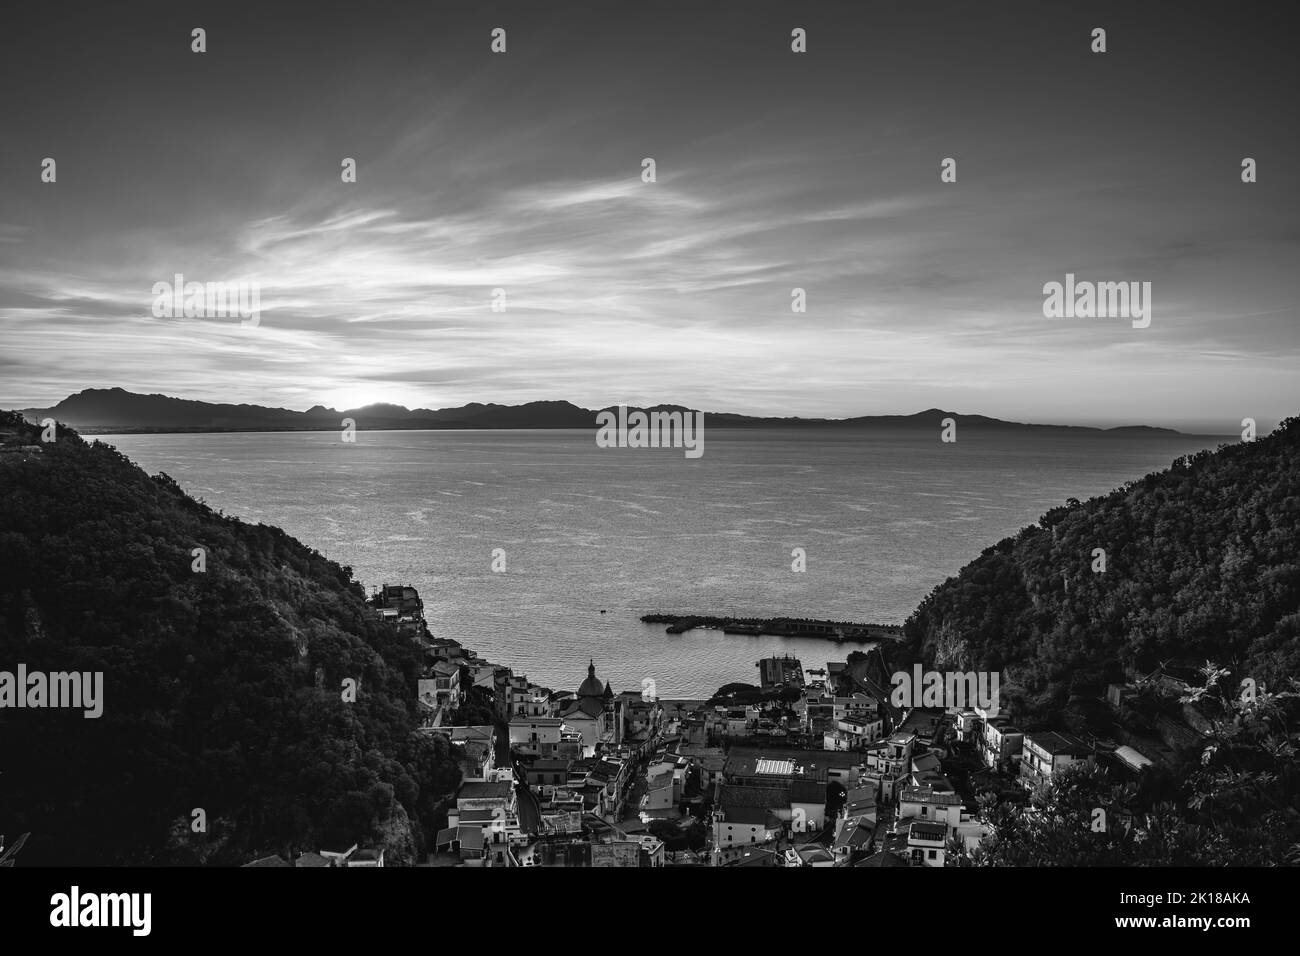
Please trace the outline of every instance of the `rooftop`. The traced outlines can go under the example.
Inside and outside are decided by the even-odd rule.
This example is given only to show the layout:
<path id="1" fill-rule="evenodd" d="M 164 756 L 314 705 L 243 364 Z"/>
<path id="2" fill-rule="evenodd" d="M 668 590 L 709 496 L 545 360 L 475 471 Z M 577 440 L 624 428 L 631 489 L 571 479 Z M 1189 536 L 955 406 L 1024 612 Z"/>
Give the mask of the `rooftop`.
<path id="1" fill-rule="evenodd" d="M 846 752 L 824 751 L 806 751 L 777 748 L 751 748 L 733 747 L 728 755 L 725 769 L 726 775 L 747 777 L 768 776 L 774 779 L 801 777 L 824 780 L 829 769 L 849 769 L 858 765 L 861 755 Z"/>
<path id="2" fill-rule="evenodd" d="M 791 785 L 790 802 L 825 804 L 827 797 L 827 786 L 816 781 L 804 779 L 795 779 Z"/>
<path id="3" fill-rule="evenodd" d="M 909 828 L 909 839 L 916 839 L 930 841 L 945 841 L 947 834 L 947 828 L 945 824 L 923 821 L 913 821 Z"/>
<path id="4" fill-rule="evenodd" d="M 950 792 L 938 792 L 931 786 L 916 786 L 903 788 L 900 793 L 899 798 L 901 802 L 921 802 L 949 806 L 962 804 L 962 800 L 957 794 Z"/>
<path id="5" fill-rule="evenodd" d="M 1091 749 L 1078 738 L 1071 734 L 1051 731 L 1047 732 L 1037 732 L 1026 736 L 1026 743 L 1034 746 L 1053 756 L 1060 755 L 1082 756 L 1092 753 Z"/>
<path id="6" fill-rule="evenodd" d="M 507 799 L 511 796 L 513 788 L 511 783 L 507 781 L 496 782 L 474 781 L 465 781 L 457 793 L 457 800 L 472 799 Z"/>
<path id="7" fill-rule="evenodd" d="M 781 825 L 780 820 L 767 809 L 755 807 L 739 807 L 727 806 L 724 811 L 722 824 L 738 824 L 752 826 L 764 826 L 770 829 L 779 829 Z"/>
<path id="8" fill-rule="evenodd" d="M 1153 762 L 1134 748 L 1129 746 L 1121 746 L 1114 751 L 1115 757 L 1122 761 L 1131 768 L 1136 770 L 1140 770 L 1152 765 Z"/>
<path id="9" fill-rule="evenodd" d="M 769 866 L 774 865 L 775 852 L 770 850 L 748 850 L 736 860 L 723 864 L 729 866 Z"/>
<path id="10" fill-rule="evenodd" d="M 874 832 L 874 822 L 862 822 L 862 818 L 857 818 L 847 822 L 841 829 L 834 843 L 835 849 L 858 849 L 871 843 Z"/>
<path id="11" fill-rule="evenodd" d="M 567 759 L 539 759 L 532 762 L 527 769 L 530 771 L 566 771 L 570 768 L 571 761 Z"/>

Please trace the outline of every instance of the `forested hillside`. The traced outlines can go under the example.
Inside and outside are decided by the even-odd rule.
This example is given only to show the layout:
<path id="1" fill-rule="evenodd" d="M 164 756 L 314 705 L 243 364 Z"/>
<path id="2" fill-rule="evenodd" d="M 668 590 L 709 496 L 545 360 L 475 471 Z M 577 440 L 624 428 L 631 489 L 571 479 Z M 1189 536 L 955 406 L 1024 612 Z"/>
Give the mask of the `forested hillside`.
<path id="1" fill-rule="evenodd" d="M 1234 676 L 1279 688 L 1300 671 L 1300 419 L 1291 418 L 1268 437 L 1177 460 L 1168 470 L 1133 481 L 1109 494 L 1051 510 L 1035 525 L 991 547 L 954 577 L 934 589 L 905 624 L 906 651 L 941 669 L 1000 671 L 1002 675 L 1002 708 L 1029 729 L 1056 724 L 1071 692 L 1097 695 L 1108 681 L 1121 681 L 1128 666 L 1147 673 L 1163 662 L 1214 662 Z"/>
<path id="2" fill-rule="evenodd" d="M 443 739 L 417 736 L 413 707 L 419 649 L 364 613 L 362 589 L 350 572 L 275 528 L 229 518 L 190 498 L 163 474 L 152 478 L 113 449 L 64 429 L 37 453 L 0 455 L 0 670 L 104 672 L 103 716 L 88 720 L 78 710 L 6 709 L 0 712 L 0 833 L 32 832 L 23 863 L 132 864 L 160 862 L 241 863 L 256 855 L 381 840 L 394 862 L 408 861 L 431 840 L 440 815 L 438 803 L 460 778 Z M 11 444 L 37 441 L 36 431 L 10 413 L 0 413 Z M 348 677 L 360 686 L 355 703 L 344 702 L 341 687 Z M 205 551 L 206 570 L 194 571 L 196 547 Z M 195 832 L 196 808 L 204 811 L 207 832 Z"/>

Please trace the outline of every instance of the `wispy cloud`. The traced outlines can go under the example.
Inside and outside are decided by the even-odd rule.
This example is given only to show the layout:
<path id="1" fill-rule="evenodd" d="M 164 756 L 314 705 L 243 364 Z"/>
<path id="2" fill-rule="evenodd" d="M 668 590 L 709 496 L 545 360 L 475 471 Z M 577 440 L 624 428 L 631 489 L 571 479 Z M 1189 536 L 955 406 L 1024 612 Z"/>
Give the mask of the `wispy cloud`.
<path id="1" fill-rule="evenodd" d="M 192 77 L 184 111 L 167 110 L 175 96 L 82 51 L 105 85 L 100 125 L 80 130 L 58 109 L 17 119 L 11 141 L 61 154 L 60 183 L 43 187 L 30 176 L 0 176 L 0 322 L 7 348 L 1 404 L 45 404 L 86 385 L 113 385 L 213 399 L 304 405 L 390 399 L 414 406 L 563 397 L 593 406 L 615 401 L 680 401 L 707 408 L 787 415 L 903 412 L 942 403 L 1017 418 L 1168 421 L 1286 414 L 1300 397 L 1291 367 L 1300 348 L 1300 320 L 1291 286 L 1297 246 L 1294 185 L 1234 182 L 1234 157 L 1186 161 L 1186 143 L 1229 129 L 1229 153 L 1294 146 L 1287 123 L 1261 124 L 1244 139 L 1221 88 L 1190 74 L 1155 136 L 1141 92 L 1160 71 L 1097 80 L 1083 92 L 1069 63 L 1043 64 L 1031 90 L 1013 67 L 982 60 L 981 90 L 951 87 L 981 21 L 958 5 L 947 32 L 918 41 L 914 15 L 899 9 L 872 20 L 872 35 L 895 38 L 868 57 L 836 31 L 816 30 L 818 57 L 795 63 L 756 19 L 687 35 L 657 25 L 615 46 L 530 12 L 507 58 L 451 43 L 436 57 L 391 27 L 320 17 L 311 35 L 369 53 L 347 67 L 300 44 L 279 51 L 292 67 L 273 70 L 268 50 L 288 22 L 270 21 L 227 86 Z M 1116 320 L 1045 320 L 1041 286 L 1064 276 L 1152 282 L 1155 315 L 1145 331 Z M 263 315 L 254 329 L 228 319 L 154 319 L 151 288 L 179 273 L 190 281 L 258 282 Z M 153 109 L 172 117 L 167 146 L 151 153 L 115 130 L 141 129 Z M 14 90 L 72 102 L 87 91 L 23 72 Z M 1045 111 L 1052 102 L 1077 103 L 1090 116 L 1106 101 L 1106 136 Z M 1024 50 L 1049 41 L 1036 21 L 1013 26 Z M 958 156 L 958 183 L 939 182 L 939 159 Z M 358 158 L 358 183 L 339 182 L 341 157 Z M 471 26 L 457 15 L 436 25 L 453 37 Z M 641 181 L 644 157 L 656 158 L 657 182 Z M 806 290 L 807 312 L 791 312 L 793 288 Z M 868 93 L 886 79 L 897 80 L 888 98 Z M 506 311 L 493 311 L 493 290 L 504 289 Z M 1186 57 L 1174 47 L 1161 54 L 1171 67 Z"/>

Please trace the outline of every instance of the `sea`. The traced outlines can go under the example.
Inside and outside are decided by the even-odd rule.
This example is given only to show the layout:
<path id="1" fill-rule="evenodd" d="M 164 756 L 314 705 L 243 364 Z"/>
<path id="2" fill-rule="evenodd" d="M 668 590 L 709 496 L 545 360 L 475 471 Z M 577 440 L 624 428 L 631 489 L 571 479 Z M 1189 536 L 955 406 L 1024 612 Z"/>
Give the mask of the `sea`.
<path id="1" fill-rule="evenodd" d="M 699 628 L 676 636 L 638 619 L 648 612 L 831 619 L 867 623 L 902 623 L 929 592 L 990 546 L 1072 497 L 1084 500 L 1170 464 L 1175 458 L 1229 440 L 1209 435 L 960 434 L 957 441 L 883 430 L 709 429 L 701 458 L 686 458 L 682 449 L 599 448 L 591 430 L 361 431 L 348 443 L 339 432 L 292 432 L 99 435 L 150 473 L 166 472 L 190 494 L 229 515 L 276 526 L 345 566 L 368 588 L 401 583 L 419 588 L 430 628 L 551 689 L 574 689 L 586 676 L 589 660 L 615 690 L 639 690 L 648 677 L 661 697 L 704 698 L 728 682 L 758 683 L 758 659 L 790 653 L 811 669 L 845 657 L 854 646 L 819 639 L 734 635 Z"/>

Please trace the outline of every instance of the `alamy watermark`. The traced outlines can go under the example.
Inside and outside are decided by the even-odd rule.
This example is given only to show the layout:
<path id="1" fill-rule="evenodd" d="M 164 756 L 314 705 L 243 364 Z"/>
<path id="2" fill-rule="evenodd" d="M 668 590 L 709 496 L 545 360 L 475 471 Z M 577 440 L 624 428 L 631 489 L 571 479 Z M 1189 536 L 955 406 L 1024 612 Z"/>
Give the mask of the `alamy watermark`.
<path id="1" fill-rule="evenodd" d="M 74 884 L 67 893 L 57 893 L 51 896 L 50 925 L 57 928 L 112 927 L 131 928 L 133 936 L 148 936 L 151 931 L 151 912 L 152 894 L 147 892 L 117 893 L 103 893 L 83 892 Z"/>
<path id="2" fill-rule="evenodd" d="M 25 664 L 19 663 L 16 672 L 0 671 L 0 708 L 72 708 L 84 710 L 83 717 L 87 719 L 99 718 L 103 712 L 103 672 L 29 672 Z"/>
<path id="3" fill-rule="evenodd" d="M 890 696 L 891 705 L 900 708 L 943 708 L 950 711 L 979 708 L 989 717 L 996 717 L 1000 711 L 999 698 L 1000 672 L 969 671 L 965 672 L 952 672 L 924 671 L 919 663 L 914 665 L 912 672 L 900 671 L 893 674 L 891 680 L 893 687 Z"/>
<path id="4" fill-rule="evenodd" d="M 653 448 L 668 447 L 685 448 L 685 458 L 700 458 L 704 450 L 704 412 L 654 411 L 648 413 L 640 410 L 629 412 L 626 405 L 619 404 L 617 416 L 611 409 L 597 412 L 596 421 L 597 426 L 596 445 L 602 448 Z"/>
<path id="5" fill-rule="evenodd" d="M 239 317 L 242 325 L 256 327 L 260 321 L 260 283 L 241 280 L 233 283 L 219 282 L 185 282 L 183 274 L 174 274 L 174 282 L 161 281 L 154 283 L 151 290 L 154 297 L 152 312 L 155 318 L 205 317 L 214 318 Z"/>
<path id="6" fill-rule="evenodd" d="M 1133 328 L 1145 328 L 1150 325 L 1152 302 L 1150 282 L 1127 281 L 1109 282 L 1076 281 L 1074 273 L 1066 273 L 1065 282 L 1051 281 L 1043 285 L 1043 315 L 1048 318 L 1131 318 Z"/>

